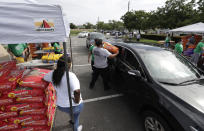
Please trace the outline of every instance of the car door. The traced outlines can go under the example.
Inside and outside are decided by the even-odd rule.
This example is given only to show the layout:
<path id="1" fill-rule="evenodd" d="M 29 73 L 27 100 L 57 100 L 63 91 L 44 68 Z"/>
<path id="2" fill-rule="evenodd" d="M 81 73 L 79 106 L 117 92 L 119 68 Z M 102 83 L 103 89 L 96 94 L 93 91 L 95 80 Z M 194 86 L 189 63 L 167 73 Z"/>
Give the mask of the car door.
<path id="1" fill-rule="evenodd" d="M 143 71 L 141 66 L 140 66 L 139 62 L 136 57 L 132 51 L 128 49 L 123 47 L 119 47 L 120 53 L 117 58 L 117 69 L 120 80 L 123 83 L 120 85 L 124 85 L 121 88 L 122 91 L 127 93 L 130 94 L 137 95 L 139 96 L 142 92 L 143 94 L 145 90 L 146 80 L 145 75 Z M 136 70 L 140 72 L 141 76 L 142 77 L 138 77 L 128 71 L 132 71 L 130 70 Z"/>

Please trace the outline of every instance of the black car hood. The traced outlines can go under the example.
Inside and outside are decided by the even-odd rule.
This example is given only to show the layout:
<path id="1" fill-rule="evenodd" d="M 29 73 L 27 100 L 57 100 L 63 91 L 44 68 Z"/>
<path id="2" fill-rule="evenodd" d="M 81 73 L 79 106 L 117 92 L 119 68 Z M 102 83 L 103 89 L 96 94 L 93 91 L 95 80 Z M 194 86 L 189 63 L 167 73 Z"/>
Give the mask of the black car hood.
<path id="1" fill-rule="evenodd" d="M 163 87 L 167 90 L 181 99 L 187 103 L 203 113 L 204 113 L 204 82 L 199 82 L 195 83 L 186 85 L 177 86 L 164 84 L 161 84 L 162 86 Z"/>

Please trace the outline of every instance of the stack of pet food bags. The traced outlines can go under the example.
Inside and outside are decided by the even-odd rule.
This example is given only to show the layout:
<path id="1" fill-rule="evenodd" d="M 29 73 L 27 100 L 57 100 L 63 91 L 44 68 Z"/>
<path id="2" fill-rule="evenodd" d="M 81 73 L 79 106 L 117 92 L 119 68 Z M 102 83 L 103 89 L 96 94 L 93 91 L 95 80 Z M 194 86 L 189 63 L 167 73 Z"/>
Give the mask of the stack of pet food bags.
<path id="1" fill-rule="evenodd" d="M 45 82 L 42 78 L 43 78 L 45 74 L 49 72 L 49 70 L 39 69 L 36 68 L 31 70 L 27 75 L 22 74 L 26 70 L 20 70 L 22 71 L 15 70 L 16 74 L 14 78 L 13 70 L 7 75 L 6 80 L 1 83 L 0 88 L 1 92 L 0 103 L 0 131 L 3 130 L 14 131 L 12 130 L 19 131 L 50 131 L 54 118 L 55 108 L 56 96 L 55 91 L 53 87 L 50 83 Z"/>

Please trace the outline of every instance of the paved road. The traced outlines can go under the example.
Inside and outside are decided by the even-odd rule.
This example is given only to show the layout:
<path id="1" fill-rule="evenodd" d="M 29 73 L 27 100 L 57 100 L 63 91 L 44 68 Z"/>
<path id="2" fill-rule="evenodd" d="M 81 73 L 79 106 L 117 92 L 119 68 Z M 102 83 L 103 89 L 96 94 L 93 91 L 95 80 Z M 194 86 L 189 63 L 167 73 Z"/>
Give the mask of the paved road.
<path id="1" fill-rule="evenodd" d="M 130 103 L 128 99 L 124 96 L 114 90 L 106 91 L 103 90 L 103 86 L 101 77 L 97 82 L 93 91 L 88 88 L 91 77 L 91 67 L 89 63 L 87 58 L 88 54 L 88 51 L 85 46 L 85 39 L 83 38 L 72 37 L 73 62 L 74 68 L 73 72 L 75 72 L 80 81 L 81 87 L 82 96 L 84 100 L 84 108 L 80 116 L 80 122 L 83 126 L 83 131 L 142 131 L 141 127 L 141 123 L 140 123 L 138 114 L 136 113 L 134 104 Z M 56 115 L 53 131 L 70 131 L 72 130 L 68 124 L 70 117 L 66 114 L 57 110 Z"/>

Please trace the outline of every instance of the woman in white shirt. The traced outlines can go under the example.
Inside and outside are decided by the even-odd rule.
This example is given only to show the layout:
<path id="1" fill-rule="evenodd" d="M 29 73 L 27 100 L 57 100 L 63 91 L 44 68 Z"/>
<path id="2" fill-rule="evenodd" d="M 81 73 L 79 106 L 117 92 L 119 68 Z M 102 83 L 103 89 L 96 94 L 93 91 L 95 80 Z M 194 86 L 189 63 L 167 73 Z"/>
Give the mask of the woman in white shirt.
<path id="1" fill-rule="evenodd" d="M 48 73 L 44 76 L 44 80 L 52 83 L 53 84 L 56 91 L 57 98 L 57 102 L 56 102 L 58 109 L 62 111 L 70 114 L 70 105 L 67 84 L 67 80 L 65 70 L 65 60 L 63 55 L 58 61 L 56 69 Z M 82 125 L 79 126 L 79 116 L 81 111 L 83 107 L 83 102 L 80 91 L 80 84 L 78 79 L 74 73 L 70 72 L 69 73 L 69 80 L 71 92 L 72 103 L 73 107 L 74 121 L 74 125 L 75 131 L 81 131 L 82 129 Z M 68 57 L 68 69 L 70 69 L 71 65 L 71 59 L 72 58 Z"/>

